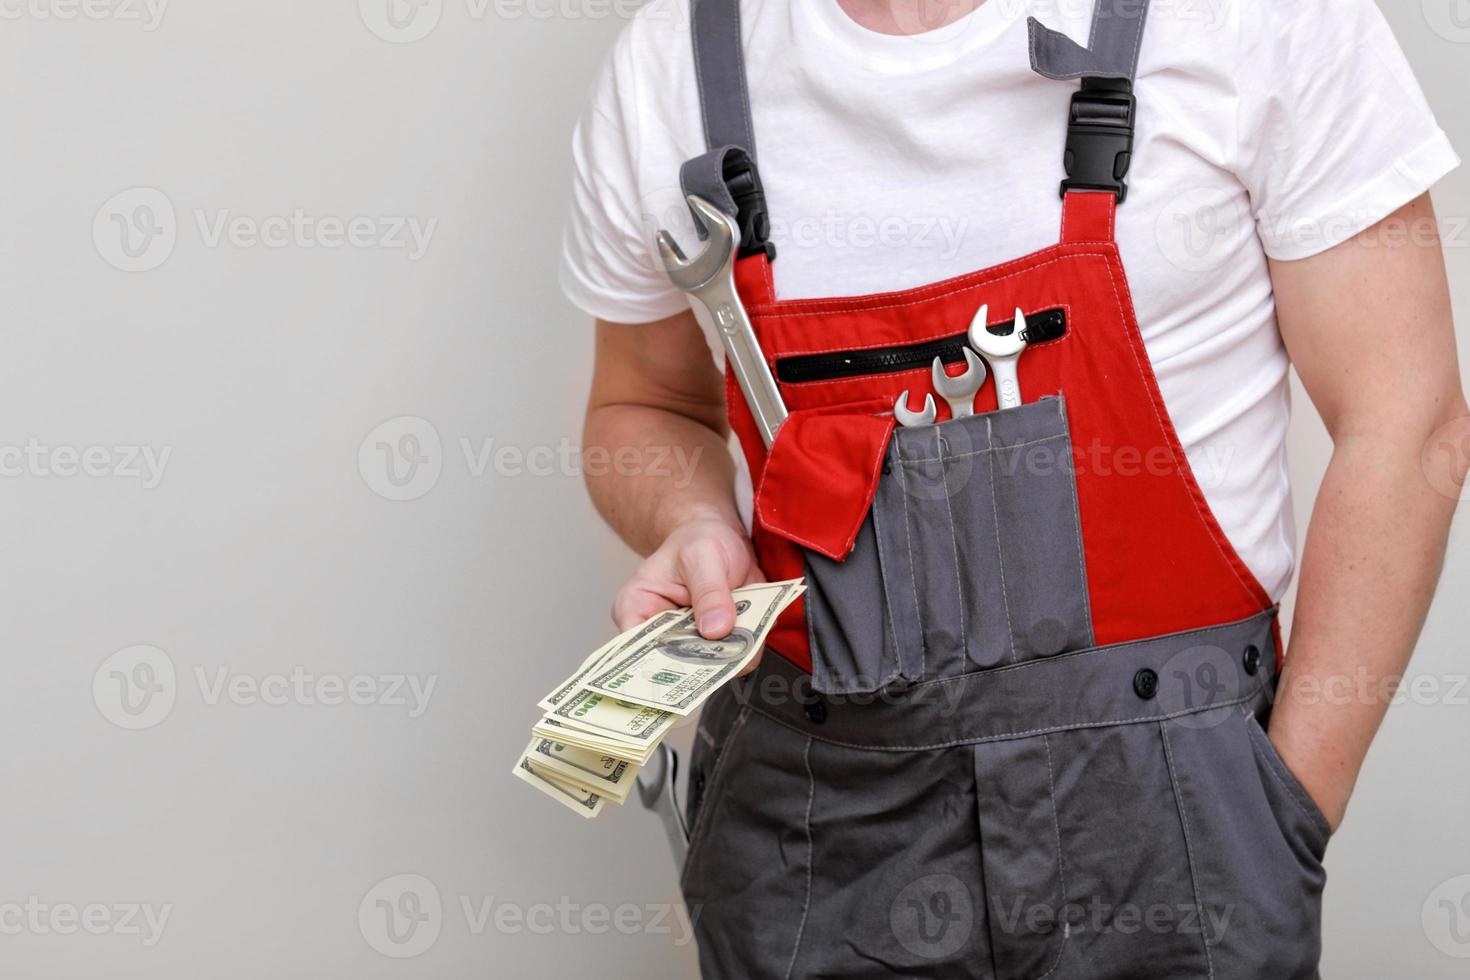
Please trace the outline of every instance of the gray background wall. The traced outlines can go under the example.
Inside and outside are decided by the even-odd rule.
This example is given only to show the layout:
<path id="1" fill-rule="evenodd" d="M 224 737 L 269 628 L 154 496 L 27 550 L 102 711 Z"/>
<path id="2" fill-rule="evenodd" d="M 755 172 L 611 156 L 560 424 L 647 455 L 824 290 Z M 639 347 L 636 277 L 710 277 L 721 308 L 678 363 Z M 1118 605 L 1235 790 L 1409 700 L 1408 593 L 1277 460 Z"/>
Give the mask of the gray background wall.
<path id="1" fill-rule="evenodd" d="M 414 43 L 390 43 L 384 1 L 92 0 L 6 5 L 0 32 L 0 250 L 0 625 L 8 677 L 0 689 L 0 977 L 278 977 L 691 976 L 693 952 L 669 907 L 677 894 L 656 824 L 633 807 L 586 826 L 508 778 L 539 695 L 608 632 L 604 609 L 631 560 L 595 519 L 565 447 L 575 441 L 590 361 L 586 323 L 560 299 L 553 279 L 570 129 L 593 69 L 627 9 L 604 0 L 424 0 Z M 1439 683 L 1441 693 L 1394 710 L 1365 772 L 1361 796 L 1329 859 L 1328 977 L 1462 977 L 1470 954 L 1469 693 L 1464 688 L 1470 553 L 1462 526 L 1414 672 Z M 1470 37 L 1461 0 L 1385 5 L 1457 145 L 1470 148 L 1470 122 L 1457 109 Z M 1459 174 L 1439 189 L 1460 310 L 1470 310 L 1470 176 Z M 1305 406 L 1292 434 L 1303 516 L 1329 447 Z M 387 934 L 380 899 L 417 921 L 418 931 Z M 270 221 L 301 209 L 310 231 Z M 418 226 L 426 250 L 394 229 Z M 382 445 L 399 460 L 391 481 Z"/>

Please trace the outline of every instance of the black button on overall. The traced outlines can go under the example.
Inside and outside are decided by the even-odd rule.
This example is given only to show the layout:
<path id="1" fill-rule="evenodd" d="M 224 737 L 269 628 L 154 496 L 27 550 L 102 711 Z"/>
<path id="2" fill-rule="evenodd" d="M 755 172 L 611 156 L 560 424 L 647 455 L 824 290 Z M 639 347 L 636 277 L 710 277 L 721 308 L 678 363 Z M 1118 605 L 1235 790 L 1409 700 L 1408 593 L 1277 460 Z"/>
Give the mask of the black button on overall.
<path id="1" fill-rule="evenodd" d="M 1258 673 L 1261 662 L 1261 651 L 1256 645 L 1248 645 L 1244 653 L 1243 662 L 1244 669 L 1248 675 L 1254 676 Z"/>
<path id="2" fill-rule="evenodd" d="M 1133 679 L 1133 688 L 1138 697 L 1145 700 L 1152 700 L 1158 693 L 1158 675 L 1153 669 L 1143 668 L 1136 673 Z"/>

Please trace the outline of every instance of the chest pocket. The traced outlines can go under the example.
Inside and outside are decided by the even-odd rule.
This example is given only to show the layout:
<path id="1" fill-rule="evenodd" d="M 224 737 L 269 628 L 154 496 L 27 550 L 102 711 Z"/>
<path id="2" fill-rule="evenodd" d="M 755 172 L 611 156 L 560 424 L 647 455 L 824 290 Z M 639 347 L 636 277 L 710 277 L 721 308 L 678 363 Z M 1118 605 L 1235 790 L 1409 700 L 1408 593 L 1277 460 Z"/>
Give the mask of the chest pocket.
<path id="1" fill-rule="evenodd" d="M 896 430 L 888 448 L 873 505 L 852 553 L 841 563 L 809 553 L 807 609 L 815 688 L 825 693 L 872 693 L 893 682 L 908 683 L 1028 661 L 1093 646 L 1072 453 L 1064 398 L 1054 397 L 1007 409 L 920 428 Z"/>

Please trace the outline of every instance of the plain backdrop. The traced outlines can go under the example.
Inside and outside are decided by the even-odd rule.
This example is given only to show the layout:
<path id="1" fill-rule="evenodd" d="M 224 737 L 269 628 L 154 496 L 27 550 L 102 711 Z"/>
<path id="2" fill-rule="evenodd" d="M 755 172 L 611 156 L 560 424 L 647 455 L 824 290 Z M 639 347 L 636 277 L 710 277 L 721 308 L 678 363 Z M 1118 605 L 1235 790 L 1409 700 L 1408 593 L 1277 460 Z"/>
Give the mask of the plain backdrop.
<path id="1" fill-rule="evenodd" d="M 606 608 L 632 562 L 586 501 L 573 454 L 590 367 L 591 330 L 555 287 L 558 234 L 569 182 L 569 135 L 594 69 L 631 5 L 604 0 L 393 0 L 280 0 L 15 0 L 0 6 L 0 623 L 6 671 L 0 694 L 0 976 L 22 978 L 463 978 L 585 975 L 648 979 L 693 976 L 693 950 L 670 908 L 678 889 L 658 824 L 634 805 L 585 824 L 509 777 L 540 695 L 610 633 Z M 1470 690 L 1466 690 L 1470 552 L 1462 525 L 1413 671 L 1428 692 L 1391 712 L 1329 863 L 1325 975 L 1330 978 L 1454 978 L 1470 970 Z M 1470 17 L 1463 0 L 1418 0 L 1384 6 L 1457 147 L 1470 148 L 1470 123 L 1463 111 Z M 1470 175 L 1457 174 L 1437 190 L 1459 309 L 1470 310 Z M 1330 447 L 1308 402 L 1299 395 L 1292 445 L 1301 527 Z M 1388 324 L 1384 343 L 1413 335 Z"/>

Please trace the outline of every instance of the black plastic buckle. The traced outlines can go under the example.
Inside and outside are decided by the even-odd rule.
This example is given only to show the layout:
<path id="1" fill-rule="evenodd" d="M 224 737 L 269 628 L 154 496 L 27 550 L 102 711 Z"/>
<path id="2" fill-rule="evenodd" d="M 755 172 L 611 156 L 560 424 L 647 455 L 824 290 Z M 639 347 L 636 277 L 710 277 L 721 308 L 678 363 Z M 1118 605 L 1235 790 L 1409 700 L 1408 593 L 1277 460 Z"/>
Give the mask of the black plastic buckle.
<path id="1" fill-rule="evenodd" d="M 1084 78 L 1081 89 L 1072 98 L 1064 164 L 1067 177 L 1061 184 L 1061 194 L 1074 190 L 1108 191 L 1115 194 L 1120 205 L 1127 197 L 1127 185 L 1124 179 L 1129 171 L 1134 140 L 1136 103 L 1130 82 L 1122 79 Z"/>
<path id="2" fill-rule="evenodd" d="M 737 207 L 736 219 L 741 231 L 741 246 L 738 253 L 742 258 L 764 253 L 769 261 L 775 261 L 776 248 L 770 241 L 770 222 L 764 192 L 754 161 L 744 152 L 731 152 L 724 157 L 724 181 Z"/>

